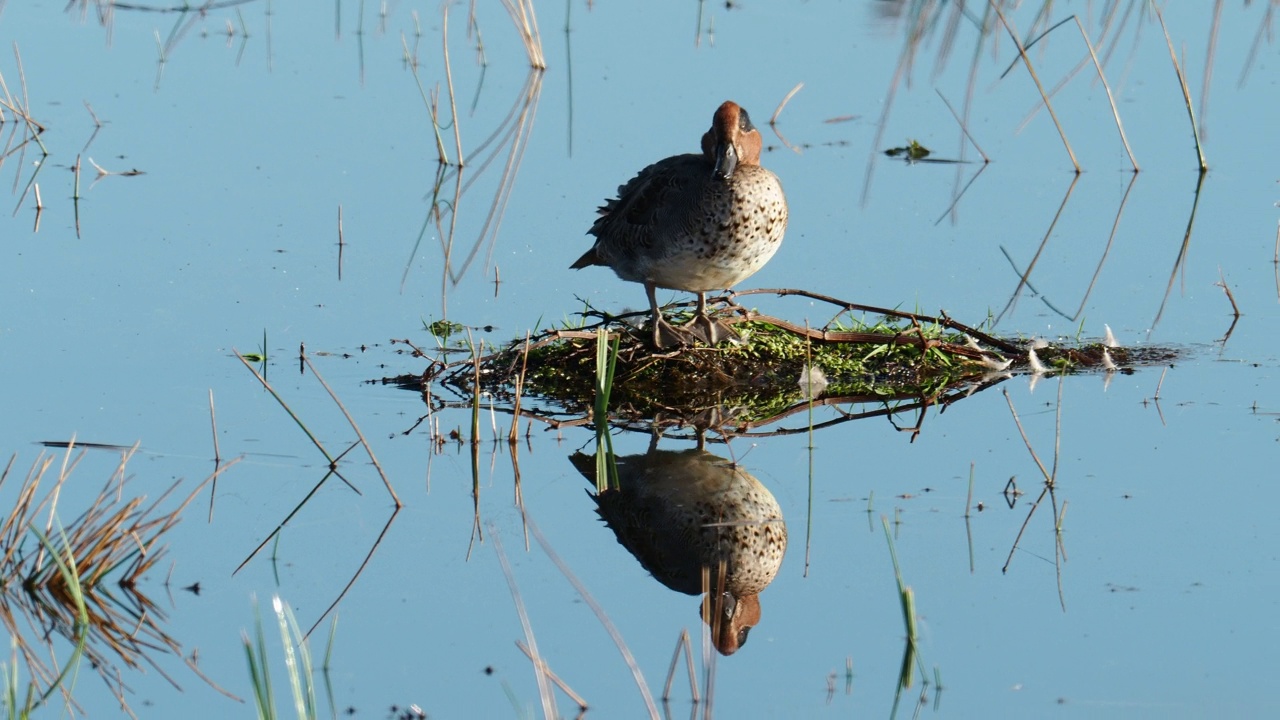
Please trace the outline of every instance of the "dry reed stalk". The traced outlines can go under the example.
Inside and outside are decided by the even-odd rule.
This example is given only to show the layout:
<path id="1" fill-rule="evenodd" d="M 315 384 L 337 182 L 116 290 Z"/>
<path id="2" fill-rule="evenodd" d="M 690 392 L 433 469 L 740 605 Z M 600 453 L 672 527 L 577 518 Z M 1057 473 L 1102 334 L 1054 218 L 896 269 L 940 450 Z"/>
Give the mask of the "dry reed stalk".
<path id="1" fill-rule="evenodd" d="M 13 48 L 18 71 L 21 89 L 23 98 L 24 118 L 45 155 L 48 155 L 48 151 L 40 140 L 39 135 L 44 131 L 44 127 L 38 123 L 30 116 L 31 102 L 29 96 L 29 90 L 18 44 L 15 40 Z"/>
<path id="2" fill-rule="evenodd" d="M 443 3 L 442 41 L 444 58 L 444 65 L 446 77 L 446 86 L 448 91 L 452 122 L 455 140 L 457 163 L 459 169 L 465 165 L 460 134 L 459 121 L 452 78 L 450 55 L 448 43 L 448 3 Z"/>
<path id="3" fill-rule="evenodd" d="M 777 122 L 782 111 L 789 102 L 803 87 L 805 83 L 801 82 L 795 85 L 784 97 L 775 110 L 769 121 L 769 126 L 781 142 L 789 149 L 798 154 L 802 154 L 802 149 L 789 142 L 782 134 L 777 126 Z"/>
<path id="4" fill-rule="evenodd" d="M 55 656 L 51 638 L 55 633 L 76 644 L 127 711 L 131 713 L 124 699 L 125 687 L 115 660 L 133 669 L 147 663 L 175 687 L 179 685 L 150 655 L 157 650 L 182 657 L 180 645 L 159 627 L 166 614 L 135 588 L 139 579 L 162 559 L 167 549 L 160 544 L 192 500 L 223 471 L 239 461 L 235 459 L 197 485 L 176 508 L 161 515 L 156 511 L 177 486 L 178 482 L 145 508 L 141 496 L 124 501 L 119 486 L 125 481 L 123 469 L 137 449 L 137 444 L 122 453 L 120 466 L 103 485 L 90 507 L 67 525 L 58 524 L 58 535 L 42 535 L 41 551 L 15 561 L 12 554 L 6 555 L 4 569 L 6 576 L 24 578 L 24 593 L 14 596 L 16 603 L 3 603 L 2 622 L 23 654 L 33 678 L 41 678 L 49 688 L 45 699 L 61 684 L 27 645 L 9 608 L 17 604 L 30 622 L 45 629 L 44 642 Z M 6 533 L 28 528 L 39 535 L 32 520 L 47 504 L 51 518 L 57 511 L 57 495 L 84 453 L 69 463 L 75 440 L 67 444 L 59 476 L 43 502 L 33 508 L 31 500 L 55 457 L 40 455 L 27 477 L 13 512 L 5 520 Z M 108 575 L 118 570 L 121 577 L 117 582 L 128 604 L 101 590 Z M 57 564 L 73 567 L 72 586 Z M 214 689 L 239 700 L 212 682 Z M 57 560 L 45 558 L 49 551 L 57 553 Z M 56 546 L 44 538 L 60 539 Z M 70 693 L 61 688 L 70 703 Z"/>
<path id="5" fill-rule="evenodd" d="M 401 39 L 403 56 L 414 78 L 422 99 L 431 119 L 438 156 L 438 164 L 443 165 L 449 165 L 450 161 L 440 132 L 441 128 L 438 117 L 438 84 L 436 90 L 429 94 L 423 85 L 419 72 L 419 64 L 416 56 L 409 49 L 405 35 L 401 32 Z"/>
<path id="6" fill-rule="evenodd" d="M 1208 130 L 1208 105 L 1210 94 L 1210 88 L 1219 33 L 1221 26 L 1221 18 L 1223 6 L 1223 0 L 1215 0 L 1211 25 L 1209 31 L 1209 42 L 1206 52 L 1205 65 L 1200 104 L 1200 123 L 1207 140 Z M 1271 5 L 1275 3 L 1267 3 Z"/>
<path id="7" fill-rule="evenodd" d="M 326 391 L 342 413 L 356 434 L 360 444 L 364 449 L 378 473 L 394 503 L 397 510 L 403 506 L 388 478 L 371 447 L 357 424 L 344 405 L 311 362 L 308 356 L 303 355 L 303 360 L 307 368 L 312 372 L 316 379 Z"/>
<path id="8" fill-rule="evenodd" d="M 1221 267 L 1219 267 L 1220 279 L 1215 285 L 1222 288 L 1231 305 L 1233 312 L 1233 316 L 1238 319 L 1241 315 L 1240 311 L 1230 288 L 1227 284 Z"/>
<path id="9" fill-rule="evenodd" d="M 996 13 L 1018 50 L 1019 54 L 1036 86 L 1057 130 L 1077 174 L 1081 173 L 1082 171 L 1049 98 L 1027 54 L 1026 49 L 1018 38 L 1010 24 L 995 0 L 988 0 L 988 4 Z"/>
<path id="10" fill-rule="evenodd" d="M 81 231 L 79 211 L 81 165 L 80 155 L 78 154 L 75 161 L 74 168 L 74 191 L 73 196 L 74 218 L 77 239 L 81 237 Z"/>
<path id="11" fill-rule="evenodd" d="M 1172 62 L 1184 99 L 1184 103 L 1187 110 L 1193 134 L 1199 165 L 1199 169 L 1202 176 L 1208 168 L 1201 143 L 1200 134 L 1188 85 L 1161 12 L 1159 8 L 1152 6 L 1163 31 Z"/>
<path id="12" fill-rule="evenodd" d="M 1074 19 L 1084 41 L 1107 96 L 1118 131 L 1135 173 L 1141 171 L 1129 145 L 1111 89 L 1093 46 L 1083 25 L 1074 14 L 1071 19 Z"/>
<path id="13" fill-rule="evenodd" d="M 335 470 L 337 462 L 318 439 L 311 432 L 297 415 L 267 381 L 263 376 L 259 374 L 239 352 L 233 348 L 233 352 L 246 368 L 258 379 L 260 383 L 295 422 L 328 461 L 330 470 Z"/>
<path id="14" fill-rule="evenodd" d="M 784 97 L 779 103 L 769 121 L 771 126 L 776 124 L 782 111 L 789 102 L 803 87 L 805 83 L 801 82 L 795 85 Z"/>
<path id="15" fill-rule="evenodd" d="M 519 33 L 529 61 L 532 68 L 539 71 L 546 70 L 546 65 L 532 0 L 501 0 Z"/>

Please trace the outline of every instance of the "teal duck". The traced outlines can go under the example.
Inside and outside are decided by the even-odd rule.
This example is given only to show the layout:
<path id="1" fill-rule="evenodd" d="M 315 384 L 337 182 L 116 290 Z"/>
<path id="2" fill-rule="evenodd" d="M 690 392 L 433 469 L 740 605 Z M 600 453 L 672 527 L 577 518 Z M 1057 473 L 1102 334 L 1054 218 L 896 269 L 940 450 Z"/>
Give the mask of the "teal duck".
<path id="1" fill-rule="evenodd" d="M 730 288 L 758 271 L 775 253 L 784 237 L 789 209 L 778 176 L 759 165 L 763 139 L 745 109 L 728 100 L 715 111 L 711 127 L 701 138 L 702 153 L 671 156 L 648 166 L 618 190 L 618 197 L 607 201 L 589 231 L 596 243 L 571 266 L 574 270 L 593 265 L 608 266 L 622 279 L 643 284 L 651 308 L 654 346 L 663 350 L 696 339 L 712 344 L 738 336 L 725 322 L 713 319 L 707 314 L 705 292 Z M 663 319 L 654 293 L 658 287 L 697 293 L 697 313 L 687 326 L 678 329 Z"/>

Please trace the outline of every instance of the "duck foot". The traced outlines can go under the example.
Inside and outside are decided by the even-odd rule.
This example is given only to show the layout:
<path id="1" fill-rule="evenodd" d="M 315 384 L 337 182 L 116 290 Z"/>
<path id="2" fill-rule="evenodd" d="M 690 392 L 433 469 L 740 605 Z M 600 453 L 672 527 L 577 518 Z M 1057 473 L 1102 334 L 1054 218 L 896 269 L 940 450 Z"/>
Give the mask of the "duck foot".
<path id="1" fill-rule="evenodd" d="M 659 316 L 653 323 L 653 346 L 659 350 L 665 350 L 684 345 L 692 345 L 697 336 L 686 329 L 674 326 Z"/>
<path id="2" fill-rule="evenodd" d="M 700 314 L 684 326 L 684 331 L 689 335 L 701 341 L 710 346 L 714 346 L 725 340 L 737 341 L 741 339 L 740 335 L 726 323 L 712 318 L 704 314 Z"/>

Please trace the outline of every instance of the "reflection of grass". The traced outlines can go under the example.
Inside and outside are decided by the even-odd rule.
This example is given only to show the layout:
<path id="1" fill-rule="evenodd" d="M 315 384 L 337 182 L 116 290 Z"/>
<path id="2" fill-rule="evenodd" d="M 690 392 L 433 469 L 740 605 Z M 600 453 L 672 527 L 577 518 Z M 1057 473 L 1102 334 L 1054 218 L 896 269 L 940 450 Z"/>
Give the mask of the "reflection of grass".
<path id="1" fill-rule="evenodd" d="M 912 688 L 915 669 L 919 669 L 922 685 L 919 704 L 924 704 L 931 681 L 919 654 L 917 620 L 914 591 L 905 581 L 901 570 L 888 520 L 885 516 L 881 516 L 882 523 L 891 557 L 906 632 L 904 652 L 891 718 L 895 716 L 901 697 L 901 692 Z M 941 693 L 940 671 L 935 667 L 932 680 L 936 685 L 935 692 Z"/>
<path id="2" fill-rule="evenodd" d="M 596 492 L 603 492 L 610 487 L 618 487 L 618 473 L 614 457 L 608 412 L 614 381 L 621 337 L 615 333 L 610 340 L 610 334 L 603 328 L 598 328 L 596 342 L 595 399 L 593 413 L 595 424 L 597 445 L 596 462 Z"/>
<path id="3" fill-rule="evenodd" d="M 166 653 L 182 658 L 182 646 L 162 629 L 166 614 L 137 588 L 139 580 L 165 557 L 164 536 L 177 523 L 184 508 L 213 476 L 201 483 L 172 510 L 159 515 L 156 510 L 175 488 L 176 484 L 147 506 L 145 496 L 129 497 L 123 493 L 127 483 L 126 466 L 137 446 L 123 453 L 119 466 L 87 509 L 64 526 L 58 519 L 62 490 L 83 455 L 71 458 L 71 442 L 59 471 L 50 474 L 56 456 L 39 456 L 26 475 L 10 513 L 0 523 L 0 619 L 12 640 L 12 655 L 2 672 L 4 688 L 0 695 L 9 718 L 26 717 L 59 692 L 69 710 L 79 710 L 72 693 L 84 658 L 128 713 L 124 695 L 128 686 L 120 665 L 130 668 L 150 665 L 177 686 L 157 662 Z M 75 649 L 60 669 L 50 668 L 43 657 L 60 657 L 59 642 L 67 642 Z M 40 485 L 56 474 L 51 488 L 38 500 Z M 7 479 L 14 463 L 13 458 L 0 474 L 0 486 Z M 28 679 L 22 687 L 24 665 Z"/>
<path id="4" fill-rule="evenodd" d="M 486 245 L 490 249 L 484 262 L 487 268 L 492 262 L 492 252 L 532 130 L 545 66 L 541 40 L 532 4 L 527 0 L 504 0 L 504 5 L 529 59 L 530 69 L 523 87 L 514 100 L 511 110 L 486 138 L 471 146 L 464 146 L 457 107 L 454 76 L 448 37 L 448 7 L 446 3 L 441 28 L 444 76 L 430 92 L 419 73 L 421 64 L 416 52 L 402 39 L 403 51 L 430 118 L 439 166 L 429 196 L 430 207 L 415 240 L 401 280 L 403 288 L 422 243 L 434 226 L 443 256 L 441 279 L 441 306 L 447 314 L 448 288 L 459 284 Z M 488 209 L 469 248 L 460 246 L 459 232 L 466 232 L 466 226 L 459 227 L 464 195 L 505 154 Z M 468 30 L 479 30 L 473 8 L 467 20 Z M 453 156 L 451 160 L 445 137 L 446 130 L 452 134 Z M 448 111 L 442 107 L 442 92 L 447 92 Z"/>

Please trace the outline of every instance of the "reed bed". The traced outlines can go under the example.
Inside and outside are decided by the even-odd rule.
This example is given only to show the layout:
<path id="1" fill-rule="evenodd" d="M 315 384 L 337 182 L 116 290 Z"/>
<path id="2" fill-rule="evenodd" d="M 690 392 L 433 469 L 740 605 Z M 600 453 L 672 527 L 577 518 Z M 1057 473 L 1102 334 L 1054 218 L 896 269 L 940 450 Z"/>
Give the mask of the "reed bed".
<path id="1" fill-rule="evenodd" d="M 75 699 L 75 679 L 86 661 L 127 713 L 133 715 L 128 702 L 129 685 L 123 670 L 150 667 L 176 687 L 180 685 L 164 666 L 183 661 L 202 680 L 229 697 L 235 698 L 201 673 L 193 659 L 184 658 L 181 643 L 164 629 L 168 614 L 141 589 L 141 583 L 167 556 L 166 536 L 201 489 L 238 461 L 227 462 L 165 511 L 180 483 L 175 483 L 154 500 L 131 493 L 132 482 L 125 469 L 139 446 L 122 449 L 119 464 L 87 508 L 67 521 L 61 495 L 86 451 L 74 455 L 75 441 L 67 443 L 61 464 L 53 453 L 38 455 L 18 486 L 12 510 L 0 523 L 0 619 L 12 640 L 12 658 L 5 668 L 5 704 L 10 717 L 23 717 L 60 699 L 67 712 L 84 712 Z M 14 472 L 15 454 L 0 474 L 0 488 Z M 61 667 L 51 665 L 48 658 L 66 657 Z"/>

